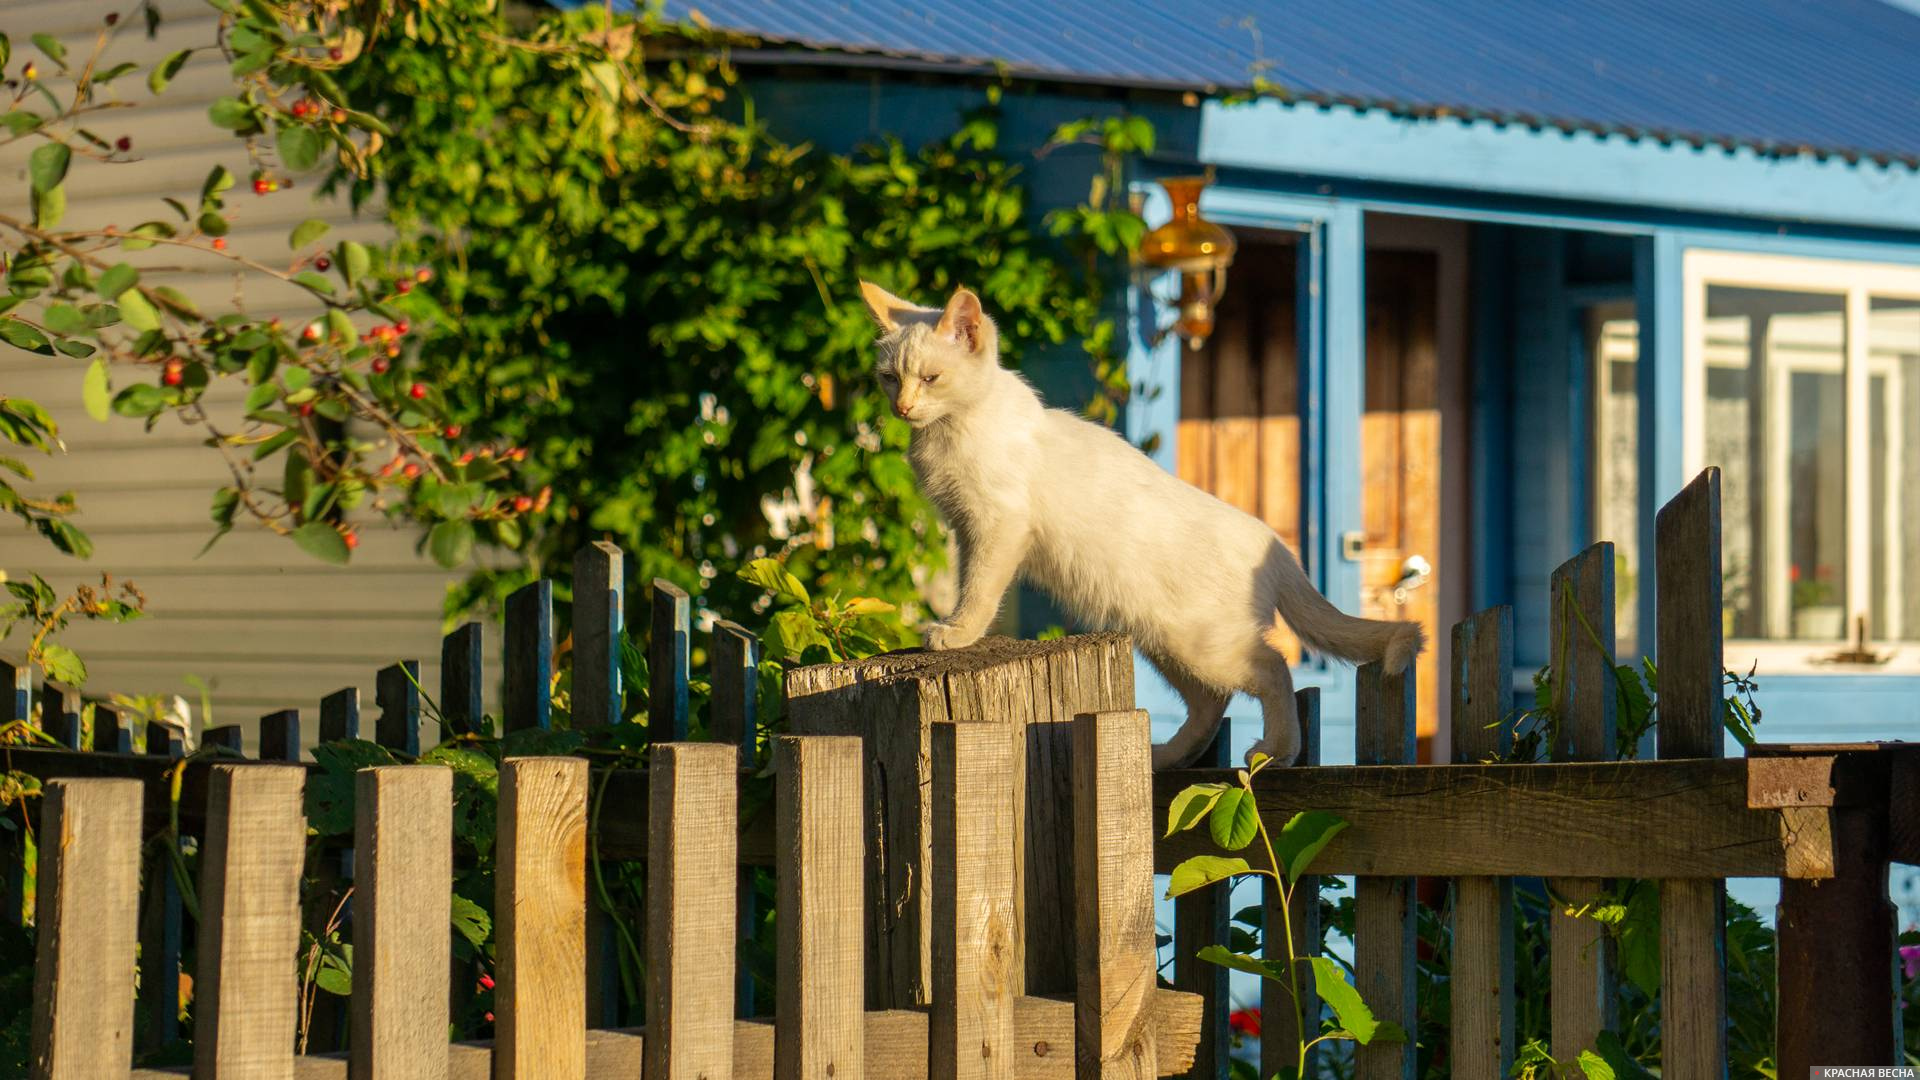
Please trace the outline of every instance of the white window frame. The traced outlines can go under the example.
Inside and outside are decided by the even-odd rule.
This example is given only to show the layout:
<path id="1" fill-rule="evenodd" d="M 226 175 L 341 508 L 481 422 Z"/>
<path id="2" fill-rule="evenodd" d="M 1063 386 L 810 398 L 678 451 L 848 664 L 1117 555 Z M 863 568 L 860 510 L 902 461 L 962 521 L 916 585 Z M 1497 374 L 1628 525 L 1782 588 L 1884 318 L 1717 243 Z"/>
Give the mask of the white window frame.
<path id="1" fill-rule="evenodd" d="M 1869 389 L 1874 366 L 1868 351 L 1869 300 L 1875 296 L 1920 300 L 1920 267 L 1849 260 L 1691 249 L 1683 255 L 1683 455 L 1685 476 L 1695 475 L 1705 466 L 1706 334 L 1706 291 L 1712 285 L 1822 293 L 1845 297 L 1845 377 L 1846 441 L 1843 458 L 1846 481 L 1847 530 L 1846 639 L 1838 642 L 1729 639 L 1725 644 L 1726 666 L 1743 672 L 1756 662 L 1763 673 L 1788 674 L 1920 673 L 1920 648 L 1913 642 L 1868 640 L 1868 650 L 1890 657 L 1884 664 L 1864 665 L 1824 663 L 1823 659 L 1851 646 L 1854 615 L 1869 610 L 1872 602 L 1870 517 L 1871 473 L 1864 465 L 1869 459 Z M 1897 434 L 1900 418 L 1889 415 L 1889 438 Z"/>

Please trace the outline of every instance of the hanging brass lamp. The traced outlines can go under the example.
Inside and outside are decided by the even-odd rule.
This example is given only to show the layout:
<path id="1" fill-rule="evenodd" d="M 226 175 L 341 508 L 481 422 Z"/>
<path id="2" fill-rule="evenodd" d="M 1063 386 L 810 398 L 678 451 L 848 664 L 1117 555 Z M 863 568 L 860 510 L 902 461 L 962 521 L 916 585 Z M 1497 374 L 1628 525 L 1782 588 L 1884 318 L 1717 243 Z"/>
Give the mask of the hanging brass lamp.
<path id="1" fill-rule="evenodd" d="M 1140 243 L 1139 258 L 1142 263 L 1159 270 L 1177 272 L 1180 277 L 1178 317 L 1169 330 L 1185 339 L 1190 347 L 1197 349 L 1214 330 L 1214 310 L 1226 286 L 1226 273 L 1237 251 L 1237 241 L 1228 229 L 1199 215 L 1199 197 L 1211 178 L 1202 176 L 1169 177 L 1160 181 L 1172 204 L 1172 219 L 1149 232 Z"/>

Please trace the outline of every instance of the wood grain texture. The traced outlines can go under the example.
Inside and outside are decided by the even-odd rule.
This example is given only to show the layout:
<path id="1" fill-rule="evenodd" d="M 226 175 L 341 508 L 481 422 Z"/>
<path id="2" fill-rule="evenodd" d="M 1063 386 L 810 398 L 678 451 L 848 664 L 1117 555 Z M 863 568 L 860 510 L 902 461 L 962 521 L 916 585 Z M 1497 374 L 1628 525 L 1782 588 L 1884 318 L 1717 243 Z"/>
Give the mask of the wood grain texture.
<path id="1" fill-rule="evenodd" d="M 624 625 L 624 556 L 619 546 L 598 540 L 578 550 L 574 559 L 572 632 L 573 650 L 572 719 L 576 728 L 619 724 L 622 701 L 620 646 Z"/>
<path id="2" fill-rule="evenodd" d="M 348 687 L 329 694 L 321 700 L 318 734 L 318 743 L 326 743 L 358 738 L 360 723 L 360 696 L 358 687 Z"/>
<path id="3" fill-rule="evenodd" d="M 1658 658 L 1660 666 L 1660 722 L 1656 731 L 1660 758 L 1718 758 L 1724 754 L 1720 470 L 1707 468 L 1659 511 L 1656 520 Z M 1669 880 L 1661 883 L 1662 1037 L 1663 1076 L 1720 1078 L 1727 1074 L 1726 1021 L 1725 882 L 1706 880 Z"/>
<path id="4" fill-rule="evenodd" d="M 298 987 L 290 968 L 299 939 L 299 881 L 303 865 L 306 826 L 302 802 L 306 770 L 295 765 L 214 765 L 208 779 L 206 835 L 202 852 L 197 977 L 195 988 L 195 1077 L 199 1080 L 284 1080 L 293 1076 Z"/>
<path id="5" fill-rule="evenodd" d="M 86 749 L 83 745 L 84 725 L 82 721 L 83 698 L 77 690 L 43 678 L 41 684 L 41 725 L 44 731 L 63 747 L 74 750 Z M 103 748 L 96 739 L 95 752 Z"/>
<path id="6" fill-rule="evenodd" d="M 782 736 L 776 741 L 777 983 L 774 1075 L 777 1080 L 863 1080 L 865 1059 L 863 926 L 862 751 L 859 739 L 830 736 Z"/>
<path id="7" fill-rule="evenodd" d="M 439 706 L 450 730 L 455 733 L 473 732 L 484 711 L 484 631 L 481 623 L 469 621 L 442 638 Z"/>
<path id="8" fill-rule="evenodd" d="M 1261 980 L 1262 1031 L 1260 1076 L 1269 1077 L 1299 1066 L 1299 1032 L 1304 1029 L 1309 1040 L 1318 1034 L 1321 1003 L 1310 972 L 1304 965 L 1300 970 L 1301 997 L 1297 1023 L 1295 1004 L 1285 985 L 1273 980 Z M 1269 962 L 1286 963 L 1287 947 L 1281 919 L 1289 918 L 1294 952 L 1302 960 L 1319 954 L 1320 936 L 1320 877 L 1306 874 L 1293 886 L 1291 911 L 1286 910 L 1278 884 L 1262 878 L 1264 916 L 1263 957 Z M 1321 760 L 1320 715 L 1320 687 L 1311 687 L 1296 692 L 1296 704 L 1302 730 L 1302 750 L 1296 768 L 1318 768 Z M 1308 1055 L 1307 1068 L 1311 1071 L 1321 1056 L 1316 1048 Z"/>
<path id="9" fill-rule="evenodd" d="M 1453 884 L 1451 968 L 1449 986 L 1452 1025 L 1449 1059 L 1451 1074 L 1464 1080 L 1501 1080 L 1509 1074 L 1515 1051 L 1513 880 L 1505 877 L 1458 877 Z M 1451 742 L 1454 763 L 1470 763 L 1499 759 L 1511 750 L 1513 620 L 1511 607 L 1504 605 L 1477 613 L 1453 627 Z"/>
<path id="10" fill-rule="evenodd" d="M 301 756 L 300 716 L 298 710 L 281 710 L 262 717 L 259 722 L 258 758 L 263 761 L 297 763 Z"/>
<path id="11" fill-rule="evenodd" d="M 1826 820 L 1827 808 L 1750 809 L 1747 804 L 1747 761 L 1729 759 L 1514 765 L 1377 767 L 1345 766 L 1265 770 L 1254 782 L 1268 829 L 1277 831 L 1297 811 L 1316 809 L 1337 813 L 1351 824 L 1315 860 L 1322 875 L 1536 876 L 1761 877 L 1831 877 L 1831 842 L 1823 830 L 1783 829 L 1784 813 Z M 1163 873 L 1190 855 L 1220 853 L 1202 829 L 1155 841 L 1155 867 Z M 1158 821 L 1183 786 L 1216 778 L 1206 771 L 1177 770 L 1155 774 L 1155 811 Z M 1672 823 L 1664 829 L 1646 829 L 1649 819 Z"/>
<path id="12" fill-rule="evenodd" d="M 522 587 L 509 596 L 506 602 L 503 694 L 504 726 L 507 731 L 549 727 L 554 643 L 552 581 L 541 579 Z"/>
<path id="13" fill-rule="evenodd" d="M 645 1058 L 645 1080 L 724 1080 L 732 1074 L 731 1033 L 735 1007 L 736 864 L 738 751 L 734 746 L 714 743 L 662 743 L 654 747 L 650 773 L 650 827 L 652 839 L 648 868 L 647 968 L 649 1037 Z"/>
<path id="14" fill-rule="evenodd" d="M 1553 705 L 1560 721 L 1550 754 L 1557 761 L 1599 761 L 1617 758 L 1616 731 L 1617 688 L 1610 651 L 1615 640 L 1614 547 L 1601 541 L 1556 569 L 1551 578 L 1551 653 L 1554 675 Z M 1550 878 L 1547 888 L 1565 904 L 1556 904 L 1550 920 L 1551 1023 L 1553 1055 L 1565 1061 L 1593 1047 L 1600 1031 L 1614 1028 L 1617 997 L 1611 941 L 1598 921 L 1565 913 L 1596 901 L 1606 885 L 1598 876 Z"/>
<path id="15" fill-rule="evenodd" d="M 352 933 L 354 946 L 350 1075 L 358 1080 L 444 1080 L 447 1074 L 450 884 L 452 880 L 452 770 L 439 766 L 419 765 L 363 769 L 356 776 L 355 891 Z"/>
<path id="16" fill-rule="evenodd" d="M 1368 876 L 1355 879 L 1354 967 L 1356 988 L 1377 1018 L 1398 1024 L 1404 1031 L 1415 1032 L 1416 918 L 1413 877 L 1407 876 Z M 1412 666 L 1397 675 L 1384 674 L 1378 662 L 1362 665 L 1356 673 L 1356 761 L 1359 766 L 1411 765 L 1415 757 L 1415 718 L 1417 674 Z M 1404 1043 L 1376 1043 L 1355 1049 L 1355 1080 L 1412 1080 L 1416 1064 L 1413 1047 Z"/>
<path id="17" fill-rule="evenodd" d="M 1157 970 L 1152 852 L 1155 816 L 1151 807 L 1150 720 L 1145 710 L 1081 714 L 1074 720 L 1075 848 L 1078 883 L 1076 920 L 1078 987 L 1076 992 L 1074 1049 L 1077 1080 L 1124 1080 L 1158 1075 L 1160 1054 L 1151 1005 Z"/>
<path id="18" fill-rule="evenodd" d="M 738 747 L 742 768 L 753 769 L 757 762 L 758 722 L 758 677 L 759 643 L 756 637 L 739 624 L 719 619 L 712 628 L 709 739 Z M 743 867 L 737 875 L 735 914 L 737 919 L 735 1014 L 743 1018 L 754 1015 L 754 981 L 746 958 L 754 946 L 753 940 L 759 925 L 754 871 Z"/>
<path id="19" fill-rule="evenodd" d="M 1016 778 L 1011 816 L 1023 857 L 1017 863 L 1020 940 L 1027 943 L 1024 972 L 1028 992 L 1067 993 L 1074 987 L 1073 903 L 1076 888 L 1072 839 L 1071 722 L 1077 713 L 1130 707 L 1133 701 L 1133 653 L 1128 639 L 1120 635 L 1084 635 L 1044 642 L 989 638 L 963 651 L 895 653 L 842 664 L 807 667 L 787 673 L 787 722 L 796 733 L 859 735 L 865 742 L 867 798 L 868 1006 L 872 1008 L 923 1006 L 928 1000 L 930 734 L 937 724 L 978 721 L 1003 725 L 1027 766 Z"/>
<path id="20" fill-rule="evenodd" d="M 1190 1075 L 1197 1080 L 1224 1080 L 1228 1074 L 1230 1037 L 1226 1016 L 1231 1007 L 1228 968 L 1198 958 L 1199 951 L 1209 945 L 1227 945 L 1231 910 L 1231 882 L 1224 882 L 1179 896 L 1174 901 L 1174 960 L 1173 983 L 1176 989 L 1197 994 L 1203 999 L 1201 1036 Z M 1224 769 L 1230 766 L 1231 718 L 1223 718 L 1213 741 L 1195 763 L 1199 767 Z"/>
<path id="21" fill-rule="evenodd" d="M 1011 1076 L 1014 1053 L 1013 1006 L 1024 971 L 1019 936 L 1016 872 L 1019 852 L 1015 820 L 1004 811 L 1013 801 L 1015 769 L 1012 742 L 1004 725 L 971 722 L 937 725 L 932 732 L 931 885 L 931 1012 L 927 1074 L 933 1080 L 997 1080 Z"/>
<path id="22" fill-rule="evenodd" d="M 497 964 L 495 1080 L 585 1080 L 585 988 L 584 935 L 588 762 L 581 758 L 530 757 L 506 759 L 500 769 L 495 920 Z"/>
<path id="23" fill-rule="evenodd" d="M 420 738 L 421 715 L 419 678 L 420 668 L 418 661 L 407 660 L 383 668 L 376 675 L 376 704 L 380 712 L 375 724 L 375 740 L 381 745 L 408 755 L 418 755 L 421 749 Z"/>
<path id="24" fill-rule="evenodd" d="M 132 730 L 118 709 L 104 705 L 96 705 L 94 711 L 93 751 L 97 753 L 133 753 Z"/>
<path id="25" fill-rule="evenodd" d="M 1014 1080 L 1072 1080 L 1074 1076 L 1074 1002 L 1050 998 L 1022 997 L 1015 1004 L 1017 1055 Z M 923 1076 L 927 1059 L 928 1014 L 917 1010 L 891 1010 L 866 1013 L 863 1068 L 867 1076 L 897 1078 Z M 1151 992 L 1151 1021 L 1160 1053 L 1160 1076 L 1180 1075 L 1188 1070 L 1199 1024 L 1200 1004 L 1196 997 L 1161 988 Z M 645 1054 L 645 1028 L 587 1031 L 587 1065 L 590 1078 L 628 1078 L 639 1074 Z M 776 1042 L 773 1023 L 762 1020 L 732 1020 L 734 1076 L 738 1080 L 772 1080 Z M 493 1043 L 478 1041 L 452 1044 L 449 1080 L 492 1080 Z M 347 1080 L 344 1055 L 314 1055 L 297 1059 L 296 1080 Z M 132 1080 L 168 1080 L 185 1075 L 185 1070 L 148 1069 L 134 1071 Z"/>
<path id="26" fill-rule="evenodd" d="M 690 654 L 690 598 L 684 590 L 663 579 L 654 578 L 649 647 L 649 722 L 657 738 L 673 741 L 684 740 L 688 735 L 688 690 Z"/>
<path id="27" fill-rule="evenodd" d="M 126 1076 L 131 1064 L 133 1042 L 135 957 L 139 899 L 141 790 L 137 782 L 125 780 L 60 780 L 46 784 L 42 809 L 36 905 L 37 940 L 33 982 L 31 1075 L 37 1080 L 92 1080 Z"/>

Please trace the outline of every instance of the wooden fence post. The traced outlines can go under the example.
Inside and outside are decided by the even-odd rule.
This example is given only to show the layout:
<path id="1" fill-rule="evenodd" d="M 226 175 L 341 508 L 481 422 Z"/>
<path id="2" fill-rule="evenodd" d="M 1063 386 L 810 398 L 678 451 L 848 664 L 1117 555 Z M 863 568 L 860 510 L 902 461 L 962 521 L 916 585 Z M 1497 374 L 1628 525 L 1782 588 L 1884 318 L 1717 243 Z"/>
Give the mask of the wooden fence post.
<path id="1" fill-rule="evenodd" d="M 651 612 L 651 635 L 649 643 L 649 724 L 655 741 L 684 741 L 688 736 L 689 713 L 688 692 L 690 653 L 690 598 L 686 592 L 664 579 L 654 578 Z"/>
<path id="2" fill-rule="evenodd" d="M 1202 997 L 1201 1033 L 1192 1067 L 1186 1076 L 1199 1080 L 1227 1080 L 1229 1065 L 1230 1034 L 1226 1020 L 1229 1007 L 1230 970 L 1199 958 L 1197 953 L 1207 945 L 1226 945 L 1230 921 L 1232 882 L 1221 882 L 1174 899 L 1174 988 L 1198 994 Z M 1222 717 L 1214 739 L 1195 762 L 1193 767 L 1222 769 L 1230 767 L 1231 718 Z"/>
<path id="3" fill-rule="evenodd" d="M 1153 811 L 1150 721 L 1144 710 L 1081 714 L 1074 719 L 1074 834 L 1077 874 L 1075 1037 L 1076 1080 L 1153 1080 L 1159 1067 L 1151 1009 L 1157 978 L 1153 872 Z"/>
<path id="4" fill-rule="evenodd" d="M 859 739 L 827 736 L 780 736 L 776 742 L 777 975 L 774 1080 L 863 1080 L 865 1061 L 863 932 L 862 749 Z"/>
<path id="5" fill-rule="evenodd" d="M 303 864 L 306 823 L 302 806 L 305 768 L 277 765 L 215 765 L 209 773 L 206 836 L 202 856 L 197 981 L 195 993 L 195 1077 L 201 1080 L 292 1080 L 298 1011 L 297 984 L 290 965 L 299 940 L 299 881 Z"/>
<path id="6" fill-rule="evenodd" d="M 482 624 L 469 621 L 443 637 L 439 707 L 450 734 L 475 732 L 484 714 L 484 634 Z"/>
<path id="7" fill-rule="evenodd" d="M 42 725 L 45 731 L 61 745 L 71 750 L 80 750 L 83 746 L 83 704 L 81 696 L 77 690 L 43 679 L 41 686 L 42 714 Z M 94 750 L 103 749 L 96 736 Z"/>
<path id="8" fill-rule="evenodd" d="M 721 619 L 714 624 L 710 646 L 711 668 L 710 739 L 738 747 L 740 768 L 755 768 L 757 748 L 757 672 L 759 643 L 751 633 L 735 623 Z M 738 871 L 736 911 L 739 922 L 736 1003 L 736 1014 L 742 1018 L 754 1015 L 754 986 L 751 971 L 746 961 L 752 946 L 757 920 L 754 868 L 744 866 Z"/>
<path id="9" fill-rule="evenodd" d="M 1708 468 L 1662 508 L 1656 517 L 1657 617 L 1660 708 L 1657 738 L 1659 758 L 1723 757 L 1722 582 L 1719 469 Z M 1663 1075 L 1679 1078 L 1727 1076 L 1725 973 L 1725 883 L 1714 879 L 1670 879 L 1660 884 L 1662 982 L 1661 1015 Z"/>
<path id="10" fill-rule="evenodd" d="M 1463 1080 L 1502 1080 L 1511 1072 L 1515 1050 L 1513 879 L 1501 877 L 1463 877 L 1454 880 L 1450 986 L 1452 1027 L 1447 1057 L 1452 1075 Z M 1504 605 L 1478 613 L 1453 626 L 1451 740 L 1454 763 L 1467 764 L 1503 758 L 1512 747 L 1513 611 Z"/>
<path id="11" fill-rule="evenodd" d="M 505 647 L 503 692 L 505 732 L 550 727 L 551 687 L 553 664 L 552 582 L 542 578 L 523 587 L 509 595 L 506 605 Z"/>
<path id="12" fill-rule="evenodd" d="M 294 763 L 299 761 L 301 756 L 300 719 L 298 710 L 282 710 L 262 717 L 259 723 L 257 744 L 259 760 Z"/>
<path id="13" fill-rule="evenodd" d="M 354 961 L 349 1075 L 356 1080 L 444 1080 L 448 1072 L 448 956 L 452 857 L 452 770 L 443 767 L 414 765 L 363 769 L 356 776 Z"/>
<path id="14" fill-rule="evenodd" d="M 1417 1031 L 1415 1014 L 1416 982 L 1416 916 L 1413 877 L 1360 877 L 1355 879 L 1355 928 L 1354 937 L 1356 988 L 1377 1018 L 1393 1022 L 1412 1035 Z M 1416 757 L 1415 712 L 1416 678 L 1412 661 L 1400 674 L 1387 675 L 1378 662 L 1361 665 L 1356 674 L 1356 765 L 1410 765 Z M 1377 1043 L 1355 1049 L 1355 1080 L 1413 1080 L 1416 1061 L 1413 1045 L 1405 1043 Z"/>
<path id="15" fill-rule="evenodd" d="M 123 720 L 118 709 L 110 705 L 96 704 L 94 708 L 93 733 L 93 752 L 128 754 L 133 752 L 131 729 Z"/>
<path id="16" fill-rule="evenodd" d="M 1303 960 L 1319 954 L 1322 939 L 1319 907 L 1320 879 L 1315 875 L 1305 875 L 1293 886 L 1293 910 L 1284 909 L 1279 887 L 1268 879 L 1262 879 L 1263 903 L 1263 959 L 1284 966 L 1287 956 L 1285 919 L 1289 919 L 1295 952 Z M 1299 1028 L 1295 1022 L 1295 1005 L 1285 985 L 1265 978 L 1261 982 L 1261 1077 L 1271 1077 L 1298 1065 Z M 1310 687 L 1296 691 L 1296 704 L 1302 732 L 1302 745 L 1297 767 L 1312 767 L 1321 764 L 1320 687 Z M 1311 974 L 1302 969 L 1300 1013 L 1308 1041 L 1318 1034 L 1321 1003 Z M 1307 1068 L 1311 1071 L 1321 1056 L 1317 1048 L 1309 1052 Z"/>
<path id="17" fill-rule="evenodd" d="M 647 1034 L 643 1050 L 645 1080 L 731 1080 L 733 1066 L 735 966 L 738 750 L 734 746 L 710 743 L 661 743 L 654 746 L 650 770 L 647 953 Z"/>
<path id="18" fill-rule="evenodd" d="M 410 756 L 417 756 L 420 752 L 420 722 L 419 661 L 405 660 L 381 669 L 376 675 L 376 704 L 381 712 L 375 723 L 375 740 L 381 745 Z"/>
<path id="19" fill-rule="evenodd" d="M 624 587 L 623 554 L 619 546 L 599 540 L 580 549 L 574 559 L 572 633 L 573 648 L 572 725 L 576 730 L 617 724 L 621 721 L 622 677 L 620 650 L 624 621 Z"/>
<path id="20" fill-rule="evenodd" d="M 1014 820 L 1004 811 L 1013 798 L 1013 745 L 1003 725 L 973 722 L 937 725 L 932 734 L 931 898 L 932 902 L 931 969 L 932 1013 L 929 1020 L 929 1080 L 1003 1080 L 1012 1076 L 1014 1064 L 1013 1012 L 1020 982 L 1016 886 Z"/>
<path id="21" fill-rule="evenodd" d="M 589 763 L 583 758 L 530 757 L 506 759 L 501 765 L 495 914 L 497 974 L 494 1080 L 585 1080 L 586 1030 L 584 964 L 585 857 Z"/>
<path id="22" fill-rule="evenodd" d="M 160 756 L 173 758 L 183 756 L 184 752 L 184 742 L 178 729 L 168 724 L 151 721 L 146 724 L 145 737 L 146 754 L 154 756 Z"/>
<path id="23" fill-rule="evenodd" d="M 145 860 L 141 924 L 139 1010 L 147 1018 L 141 1045 L 143 1050 L 155 1050 L 179 1038 L 180 972 L 184 917 L 183 901 L 172 856 L 165 846 L 172 841 L 164 835 L 155 838 Z M 178 759 L 185 753 L 179 732 L 171 726 L 150 721 L 146 727 L 146 754 Z"/>
<path id="24" fill-rule="evenodd" d="M 1557 761 L 1597 761 L 1617 758 L 1616 731 L 1617 686 L 1612 660 L 1615 636 L 1614 546 L 1601 541 L 1559 567 L 1551 574 L 1551 663 L 1553 671 L 1553 706 L 1560 721 L 1551 756 Z M 1555 903 L 1550 922 L 1551 1016 L 1552 1054 L 1566 1061 L 1593 1047 L 1600 1031 L 1614 1029 L 1617 1001 L 1612 946 L 1603 926 L 1593 918 L 1567 915 L 1563 907 L 1580 908 L 1598 899 L 1606 883 L 1593 878 L 1554 878 L 1546 883 L 1551 893 L 1566 904 Z"/>
<path id="25" fill-rule="evenodd" d="M 36 915 L 37 941 L 31 1026 L 33 1080 L 98 1080 L 127 1076 L 131 1065 L 137 916 L 139 897 L 139 840 L 141 833 L 142 785 L 133 780 L 57 779 L 46 784 L 42 821 Z"/>
<path id="26" fill-rule="evenodd" d="M 317 741 L 321 744 L 359 738 L 360 718 L 359 691 L 357 687 L 347 687 L 327 695 L 322 699 Z"/>
<path id="27" fill-rule="evenodd" d="M 10 927 L 22 927 L 27 921 L 25 886 L 25 853 L 20 829 L 0 832 L 0 921 Z M 0 660 L 0 723 L 27 722 L 31 719 L 31 672 L 28 666 Z M 16 823 L 24 826 L 24 807 L 20 807 L 22 821 Z"/>
<path id="28" fill-rule="evenodd" d="M 240 725 L 221 725 L 207 728 L 202 732 L 201 743 L 202 748 L 216 748 L 234 756 L 244 756 L 244 737 Z"/>

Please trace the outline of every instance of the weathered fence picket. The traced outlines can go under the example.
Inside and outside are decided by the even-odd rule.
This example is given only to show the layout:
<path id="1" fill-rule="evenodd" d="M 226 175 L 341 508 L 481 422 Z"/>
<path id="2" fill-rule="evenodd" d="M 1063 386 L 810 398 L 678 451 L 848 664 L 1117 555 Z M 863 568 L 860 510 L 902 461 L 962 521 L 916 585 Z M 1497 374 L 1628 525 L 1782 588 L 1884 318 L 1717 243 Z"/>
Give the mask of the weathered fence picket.
<path id="1" fill-rule="evenodd" d="M 375 700 L 380 713 L 375 722 L 375 741 L 381 745 L 410 756 L 417 755 L 421 748 L 419 731 L 421 719 L 419 674 L 420 666 L 418 660 L 406 660 L 380 669 L 375 678 Z"/>
<path id="2" fill-rule="evenodd" d="M 1003 727 L 980 722 L 937 725 L 932 732 L 931 903 L 931 991 L 928 1074 L 931 1080 L 1010 1080 L 1014 1055 L 1014 1004 L 1023 980 L 1023 944 L 1015 901 L 1017 847 L 1013 834 L 1015 822 L 1004 812 L 1013 800 L 1013 744 Z"/>
<path id="3" fill-rule="evenodd" d="M 777 974 L 774 1080 L 863 1080 L 866 1052 L 863 935 L 862 747 L 859 739 L 828 736 L 783 736 L 776 741 Z"/>
<path id="4" fill-rule="evenodd" d="M 1194 1080 L 1225 1080 L 1229 1073 L 1229 968 L 1201 959 L 1198 954 L 1206 946 L 1227 944 L 1232 908 L 1232 882 L 1222 882 L 1186 894 L 1174 899 L 1174 947 L 1173 986 L 1200 996 L 1203 1004 L 1201 1036 L 1190 1077 Z M 1195 763 L 1196 767 L 1227 769 L 1232 763 L 1230 754 L 1232 718 L 1223 716 L 1215 737 Z"/>
<path id="5" fill-rule="evenodd" d="M 501 764 L 499 783 L 496 895 L 497 1018 L 493 1076 L 498 1080 L 586 1080 L 584 935 L 588 767 L 584 758 L 509 758 Z"/>
<path id="6" fill-rule="evenodd" d="M 257 758 L 263 761 L 296 762 L 301 758 L 300 719 L 298 710 L 282 710 L 262 717 L 259 722 L 257 741 Z"/>
<path id="7" fill-rule="evenodd" d="M 1514 943 L 1514 903 L 1512 878 L 1472 876 L 1453 879 L 1452 964 L 1449 981 L 1452 1024 L 1450 1063 L 1453 1075 L 1464 1080 L 1499 1080 L 1509 1075 L 1515 1052 Z M 1451 736 L 1453 762 L 1464 764 L 1501 759 L 1510 751 L 1512 742 L 1513 611 L 1504 605 L 1478 613 L 1453 627 Z"/>
<path id="8" fill-rule="evenodd" d="M 551 726 L 551 687 L 554 649 L 552 581 L 542 579 L 519 588 L 506 601 L 504 664 L 502 691 L 505 732 L 534 728 L 545 729 Z"/>
<path id="9" fill-rule="evenodd" d="M 736 746 L 710 743 L 665 743 L 654 746 L 650 775 L 647 953 L 648 1035 L 645 1050 L 645 1080 L 721 1080 L 732 1075 L 735 983 L 737 792 L 739 760 Z"/>
<path id="10" fill-rule="evenodd" d="M 1148 1080 L 1166 1070 L 1153 1013 L 1157 966 L 1153 895 L 1153 796 L 1148 713 L 1136 710 L 1081 714 L 1074 719 L 1074 848 L 1076 867 L 1076 949 L 1078 981 L 1074 1013 L 1075 1080 Z"/>
<path id="11" fill-rule="evenodd" d="M 131 1058 L 134 1004 L 130 990 L 134 979 L 139 885 L 140 783 L 128 780 L 58 780 L 46 785 L 35 922 L 38 932 L 31 1039 L 34 1080 L 88 1080 L 125 1075 Z"/>
<path id="12" fill-rule="evenodd" d="M 649 676 L 650 728 L 670 741 L 685 741 L 689 732 L 690 598 L 685 591 L 663 579 L 655 578 L 652 584 L 651 633 L 649 648 Z"/>
<path id="13" fill-rule="evenodd" d="M 443 637 L 441 654 L 440 709 L 449 734 L 462 734 L 476 731 L 484 711 L 483 698 L 483 677 L 484 635 L 481 623 L 468 622 Z"/>
<path id="14" fill-rule="evenodd" d="M 445 1080 L 448 1064 L 448 1009 L 450 884 L 453 875 L 452 772 L 444 768 L 414 765 L 366 769 L 357 774 L 353 938 L 351 1075 L 357 1078 L 391 1077 L 409 1080 Z"/>
<path id="15" fill-rule="evenodd" d="M 1408 1032 L 1415 1031 L 1416 925 L 1414 878 L 1407 876 L 1365 876 L 1356 878 L 1354 888 L 1354 950 L 1357 987 L 1377 1018 L 1395 1023 Z M 1386 674 L 1378 663 L 1362 664 L 1356 675 L 1356 763 L 1361 766 L 1412 765 L 1416 755 L 1415 712 L 1416 681 L 1412 664 L 1398 674 Z M 1358 1048 L 1355 1054 L 1356 1080 L 1412 1080 L 1416 1054 L 1404 1043 L 1380 1041 Z"/>

